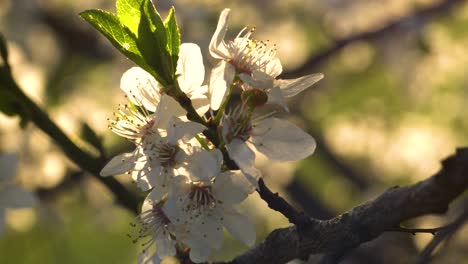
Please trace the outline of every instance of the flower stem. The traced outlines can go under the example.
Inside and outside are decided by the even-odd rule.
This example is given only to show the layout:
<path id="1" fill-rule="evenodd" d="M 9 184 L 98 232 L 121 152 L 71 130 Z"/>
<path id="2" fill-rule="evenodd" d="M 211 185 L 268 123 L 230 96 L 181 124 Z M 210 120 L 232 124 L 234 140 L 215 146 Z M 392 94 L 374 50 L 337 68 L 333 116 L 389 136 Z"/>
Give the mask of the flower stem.
<path id="1" fill-rule="evenodd" d="M 237 77 L 236 77 L 230 87 L 227 95 L 218 111 L 214 120 L 214 122 L 217 126 L 219 124 L 224 113 L 231 96 L 234 89 L 235 85 L 237 81 Z"/>
<path id="2" fill-rule="evenodd" d="M 198 135 L 195 135 L 195 137 L 197 140 L 205 150 L 210 150 L 210 149 L 206 141 Z"/>

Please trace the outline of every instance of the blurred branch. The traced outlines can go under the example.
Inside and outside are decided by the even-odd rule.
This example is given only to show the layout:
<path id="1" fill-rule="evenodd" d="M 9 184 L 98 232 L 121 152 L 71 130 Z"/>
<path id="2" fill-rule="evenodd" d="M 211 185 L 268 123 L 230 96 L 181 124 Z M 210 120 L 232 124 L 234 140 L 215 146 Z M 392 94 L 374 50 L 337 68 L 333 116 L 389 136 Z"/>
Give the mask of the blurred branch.
<path id="1" fill-rule="evenodd" d="M 417 29 L 427 21 L 435 17 L 443 15 L 450 11 L 458 4 L 466 2 L 466 0 L 445 0 L 426 8 L 421 9 L 401 18 L 389 23 L 381 28 L 370 31 L 355 34 L 346 38 L 334 41 L 329 47 L 314 55 L 306 61 L 307 62 L 300 67 L 292 71 L 285 72 L 282 77 L 284 78 L 288 78 L 301 75 L 308 74 L 315 68 L 337 53 L 347 45 L 355 41 L 372 41 L 377 40 L 400 29 L 410 30 L 416 24 L 418 25 Z"/>
<path id="2" fill-rule="evenodd" d="M 437 247 L 440 244 L 444 241 L 448 241 L 465 223 L 468 219 L 468 206 L 465 205 L 464 211 L 458 218 L 438 232 L 432 240 L 423 250 L 421 254 L 417 263 L 422 264 L 430 262 L 432 253 Z"/>
<path id="3" fill-rule="evenodd" d="M 61 42 L 66 53 L 73 54 L 79 54 L 101 62 L 103 61 L 112 59 L 114 55 L 111 49 L 108 48 L 105 43 L 99 40 L 98 34 L 88 28 L 84 28 L 74 20 L 69 18 L 69 16 L 78 16 L 75 14 L 63 14 L 63 10 L 57 10 L 40 7 L 37 12 L 40 20 L 52 29 Z"/>
<path id="4" fill-rule="evenodd" d="M 105 164 L 101 158 L 95 158 L 80 148 L 53 122 L 45 112 L 22 91 L 13 78 L 7 60 L 4 66 L 0 67 L 0 90 L 12 95 L 20 108 L 15 110 L 22 115 L 23 120 L 31 121 L 40 129 L 50 137 L 62 150 L 69 158 L 81 168 L 89 172 L 99 181 L 109 188 L 114 194 L 118 203 L 136 213 L 138 202 L 136 197 L 123 186 L 123 185 L 113 178 L 107 177 L 102 177 L 98 174 Z"/>
<path id="5" fill-rule="evenodd" d="M 336 213 L 326 206 L 312 193 L 306 188 L 299 181 L 297 177 L 294 177 L 290 183 L 285 188 L 291 198 L 303 208 L 308 215 L 314 218 L 319 219 L 329 219 L 336 215 Z"/>
<path id="6" fill-rule="evenodd" d="M 325 253 L 324 263 L 334 263 L 349 251 L 363 243 L 379 237 L 383 233 L 399 225 L 402 221 L 427 214 L 441 214 L 445 212 L 451 202 L 468 188 L 468 148 L 462 148 L 442 162 L 442 168 L 438 173 L 427 179 L 406 187 L 392 187 L 375 199 L 354 208 L 347 212 L 332 219 L 323 221 L 310 218 L 308 225 L 300 228 L 294 226 L 275 230 L 260 244 L 234 259 L 231 263 L 285 263 L 296 258 L 304 258 L 312 254 Z"/>

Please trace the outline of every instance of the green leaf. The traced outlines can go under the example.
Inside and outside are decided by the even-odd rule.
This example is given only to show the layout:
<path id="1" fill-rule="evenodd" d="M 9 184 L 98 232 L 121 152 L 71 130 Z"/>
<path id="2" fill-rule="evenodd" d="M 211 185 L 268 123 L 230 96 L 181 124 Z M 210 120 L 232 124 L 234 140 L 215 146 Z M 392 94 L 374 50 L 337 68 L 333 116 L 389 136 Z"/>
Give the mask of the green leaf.
<path id="1" fill-rule="evenodd" d="M 167 47 L 166 47 L 172 59 L 172 66 L 174 73 L 176 70 L 177 64 L 180 45 L 181 43 L 180 38 L 180 34 L 178 25 L 176 21 L 174 7 L 172 7 L 165 21 L 164 22 L 165 30 L 166 28 Z"/>
<path id="2" fill-rule="evenodd" d="M 117 0 L 116 5 L 117 15 L 121 23 L 125 25 L 133 34 L 138 35 L 138 28 L 140 20 L 141 14 L 140 8 L 144 0 Z"/>
<path id="3" fill-rule="evenodd" d="M 154 76 L 164 87 L 168 86 L 168 84 L 172 83 L 175 78 L 175 73 L 172 69 L 171 64 L 171 58 L 166 48 L 166 35 L 165 28 L 160 16 L 159 16 L 150 0 L 144 0 L 140 8 L 142 14 L 139 25 L 137 45 L 143 56 L 147 64 L 153 68 L 155 72 L 157 72 L 159 76 Z M 161 78 L 157 77 L 161 76 Z"/>
<path id="4" fill-rule="evenodd" d="M 154 76 L 157 75 L 145 61 L 137 45 L 135 35 L 125 26 L 121 23 L 115 14 L 100 10 L 93 9 L 95 10 L 86 10 L 79 15 L 96 29 L 102 33 L 112 44 L 115 47 L 128 58 L 150 73 Z"/>

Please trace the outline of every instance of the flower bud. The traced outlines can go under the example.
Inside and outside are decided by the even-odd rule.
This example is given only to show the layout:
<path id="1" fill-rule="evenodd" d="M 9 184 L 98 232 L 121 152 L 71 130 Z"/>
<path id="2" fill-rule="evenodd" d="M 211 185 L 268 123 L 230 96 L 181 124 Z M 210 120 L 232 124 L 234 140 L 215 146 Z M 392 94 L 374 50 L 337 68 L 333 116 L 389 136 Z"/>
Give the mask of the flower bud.
<path id="1" fill-rule="evenodd" d="M 242 92 L 241 97 L 243 103 L 250 107 L 255 107 L 264 105 L 267 101 L 268 100 L 268 96 L 265 91 L 258 89 L 250 89 Z"/>

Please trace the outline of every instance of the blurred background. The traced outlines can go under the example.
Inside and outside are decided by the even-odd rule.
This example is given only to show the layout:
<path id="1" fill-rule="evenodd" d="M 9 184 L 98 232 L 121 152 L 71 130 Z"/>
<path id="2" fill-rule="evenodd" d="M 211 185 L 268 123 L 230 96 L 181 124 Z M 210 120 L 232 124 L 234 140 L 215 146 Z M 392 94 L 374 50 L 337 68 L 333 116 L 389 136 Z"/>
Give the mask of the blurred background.
<path id="1" fill-rule="evenodd" d="M 302 127 L 316 138 L 318 145 L 316 153 L 304 161 L 293 163 L 272 163 L 261 157 L 257 165 L 263 170 L 267 184 L 299 208 L 319 219 L 330 218 L 374 197 L 391 186 L 410 184 L 430 176 L 438 170 L 442 159 L 468 143 L 468 1 L 398 0 L 311 0 L 227 1 L 205 0 L 161 0 L 154 3 L 164 18 L 170 6 L 175 5 L 183 42 L 194 42 L 200 46 L 205 57 L 205 66 L 210 69 L 214 64 L 206 49 L 215 29 L 219 13 L 225 6 L 232 9 L 230 37 L 234 37 L 243 26 L 258 26 L 253 38 L 275 42 L 284 68 L 283 79 L 321 71 L 326 78 L 290 102 L 291 115 L 280 114 Z M 21 130 L 19 119 L 0 114 L 0 161 L 2 174 L 13 174 L 8 183 L 0 182 L 0 192 L 7 184 L 18 186 L 34 195 L 28 205 L 4 210 L 0 201 L 0 263 L 136 263 L 138 249 L 126 236 L 131 230 L 132 213 L 114 204 L 112 195 L 104 186 L 72 164 L 44 133 L 29 123 Z M 77 15 L 85 9 L 98 8 L 114 11 L 114 0 L 0 0 L 0 31 L 7 37 L 14 75 L 23 90 L 50 113 L 52 118 L 72 139 L 92 153 L 100 152 L 85 142 L 90 128 L 101 138 L 109 157 L 129 148 L 129 144 L 109 131 L 106 119 L 125 97 L 118 87 L 122 73 L 134 65 L 121 55 L 102 37 Z M 433 237 L 429 234 L 387 233 L 373 241 L 365 244 L 344 259 L 342 263 L 413 263 L 419 253 Z M 288 226 L 287 220 L 278 213 L 270 210 L 255 193 L 241 207 L 256 224 L 258 243 L 273 229 Z M 433 263 L 468 263 L 468 226 L 457 232 L 446 247 L 441 248 Z M 436 227 L 452 221 L 466 205 L 466 194 L 451 205 L 447 215 L 422 217 L 403 224 L 412 227 Z M 223 247 L 213 259 L 228 260 L 247 249 L 227 236 Z M 132 188 L 129 178 L 124 175 L 117 179 Z"/>

